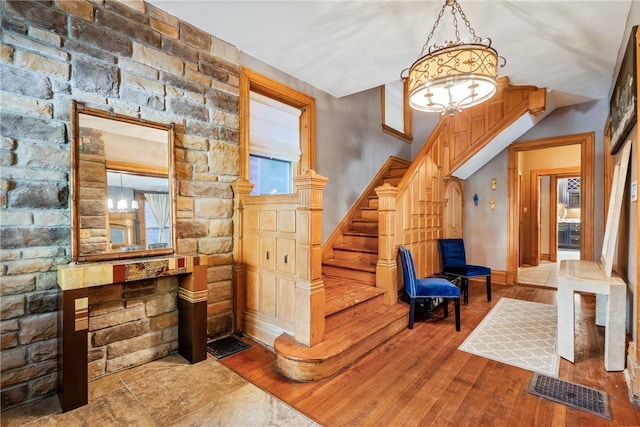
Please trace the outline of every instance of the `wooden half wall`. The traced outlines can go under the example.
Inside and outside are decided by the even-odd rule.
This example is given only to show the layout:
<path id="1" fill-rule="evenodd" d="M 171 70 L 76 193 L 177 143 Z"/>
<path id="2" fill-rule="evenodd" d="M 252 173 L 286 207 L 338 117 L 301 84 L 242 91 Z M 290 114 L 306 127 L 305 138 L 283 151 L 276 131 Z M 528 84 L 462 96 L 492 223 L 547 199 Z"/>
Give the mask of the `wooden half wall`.
<path id="1" fill-rule="evenodd" d="M 291 335 L 296 341 L 311 347 L 324 339 L 324 286 L 321 275 L 322 211 L 322 193 L 328 179 L 310 170 L 294 179 L 296 193 L 290 194 L 263 196 L 250 196 L 252 185 L 246 182 L 240 182 L 234 185 L 235 195 L 234 268 L 236 328 L 272 347 L 275 340 L 282 333 Z"/>

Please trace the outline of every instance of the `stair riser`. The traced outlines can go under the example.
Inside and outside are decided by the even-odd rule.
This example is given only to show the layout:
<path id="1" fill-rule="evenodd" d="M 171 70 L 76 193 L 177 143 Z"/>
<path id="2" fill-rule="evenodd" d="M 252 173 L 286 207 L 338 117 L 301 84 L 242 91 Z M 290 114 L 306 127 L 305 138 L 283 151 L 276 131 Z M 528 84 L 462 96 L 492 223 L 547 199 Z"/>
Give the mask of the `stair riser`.
<path id="1" fill-rule="evenodd" d="M 351 230 L 359 232 L 367 232 L 376 233 L 377 235 L 378 229 L 378 224 L 376 223 L 367 222 L 353 221 L 351 225 Z"/>
<path id="2" fill-rule="evenodd" d="M 299 381 L 315 381 L 331 377 L 354 363 L 363 356 L 392 337 L 403 329 L 407 327 L 408 321 L 408 314 L 397 319 L 351 346 L 333 357 L 319 360 L 291 359 L 278 353 L 276 362 L 278 371 L 288 378 Z"/>
<path id="3" fill-rule="evenodd" d="M 370 284 L 375 286 L 376 280 L 375 273 L 371 273 L 363 271 L 354 270 L 331 266 L 327 265 L 323 265 L 322 272 L 324 275 L 342 278 L 347 279 L 360 281 L 365 283 Z"/>
<path id="4" fill-rule="evenodd" d="M 377 251 L 378 247 L 378 238 L 376 237 L 357 236 L 345 235 L 344 238 L 344 244 L 351 246 L 367 248 L 368 249 L 372 249 Z"/>
<path id="5" fill-rule="evenodd" d="M 376 264 L 379 256 L 375 253 L 369 253 L 361 252 L 345 251 L 334 248 L 333 254 L 335 259 L 340 259 L 371 264 Z"/>
<path id="6" fill-rule="evenodd" d="M 378 218 L 378 210 L 376 209 L 361 209 L 361 217 L 367 219 L 372 219 L 377 220 Z"/>
<path id="7" fill-rule="evenodd" d="M 368 204 L 369 207 L 374 208 L 379 208 L 379 199 L 377 198 L 370 198 Z"/>
<path id="8" fill-rule="evenodd" d="M 325 331 L 328 331 L 342 327 L 349 328 L 349 326 L 352 322 L 357 321 L 357 317 L 363 313 L 374 310 L 382 306 L 384 302 L 384 295 L 382 295 L 367 300 L 333 314 L 325 319 Z"/>

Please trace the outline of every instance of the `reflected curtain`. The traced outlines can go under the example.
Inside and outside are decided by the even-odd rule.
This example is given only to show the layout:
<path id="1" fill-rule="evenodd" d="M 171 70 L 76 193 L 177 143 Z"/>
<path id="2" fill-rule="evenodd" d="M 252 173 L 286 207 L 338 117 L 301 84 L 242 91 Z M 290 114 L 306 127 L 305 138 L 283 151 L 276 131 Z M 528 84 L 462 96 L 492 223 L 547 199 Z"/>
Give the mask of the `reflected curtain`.
<path id="1" fill-rule="evenodd" d="M 169 220 L 170 214 L 169 199 L 168 194 L 144 193 L 145 198 L 149 205 L 151 212 L 159 227 L 159 239 L 158 243 L 165 243 L 164 230 Z"/>

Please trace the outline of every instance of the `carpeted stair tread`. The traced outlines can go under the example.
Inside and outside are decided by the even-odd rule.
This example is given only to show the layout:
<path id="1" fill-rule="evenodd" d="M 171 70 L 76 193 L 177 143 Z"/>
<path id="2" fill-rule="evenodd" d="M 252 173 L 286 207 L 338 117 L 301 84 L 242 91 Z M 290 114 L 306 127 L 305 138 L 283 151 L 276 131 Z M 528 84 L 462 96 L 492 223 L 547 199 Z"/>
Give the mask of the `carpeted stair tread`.
<path id="1" fill-rule="evenodd" d="M 384 294 L 385 290 L 361 282 L 345 279 L 329 277 L 324 277 L 323 279 L 325 286 L 325 317 L 327 317 L 361 303 L 367 300 L 372 299 Z"/>
<path id="2" fill-rule="evenodd" d="M 338 356 L 357 346 L 368 349 L 363 354 L 388 339 L 391 335 L 386 337 L 379 342 L 375 341 L 368 341 L 368 338 L 376 336 L 381 331 L 390 326 L 395 329 L 394 324 L 398 324 L 398 328 L 393 332 L 396 333 L 407 325 L 409 308 L 407 304 L 399 303 L 392 306 L 383 306 L 369 312 L 356 314 L 349 328 L 342 328 L 326 332 L 324 341 L 313 346 L 308 347 L 297 342 L 288 334 L 281 335 L 274 341 L 274 348 L 278 357 L 285 357 L 290 360 L 303 361 L 307 363 L 321 363 Z"/>

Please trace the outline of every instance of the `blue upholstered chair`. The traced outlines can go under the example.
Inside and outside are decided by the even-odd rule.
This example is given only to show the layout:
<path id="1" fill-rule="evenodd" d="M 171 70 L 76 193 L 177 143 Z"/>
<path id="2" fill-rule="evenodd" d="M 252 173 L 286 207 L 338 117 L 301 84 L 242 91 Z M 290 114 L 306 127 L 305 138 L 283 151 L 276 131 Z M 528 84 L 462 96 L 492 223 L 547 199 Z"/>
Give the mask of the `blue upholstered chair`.
<path id="1" fill-rule="evenodd" d="M 435 298 L 441 298 L 444 300 L 443 304 L 444 318 L 448 317 L 448 299 L 454 299 L 456 331 L 460 331 L 460 288 L 443 278 L 417 278 L 412 255 L 408 248 L 400 246 L 399 251 L 402 267 L 404 279 L 404 287 L 410 301 L 409 329 L 413 328 L 416 300 L 420 299 Z"/>
<path id="2" fill-rule="evenodd" d="M 462 238 L 453 238 L 449 239 L 438 239 L 438 242 L 442 272 L 445 275 L 449 275 L 461 278 L 461 287 L 464 297 L 464 303 L 468 304 L 468 279 L 471 277 L 481 277 L 486 276 L 486 283 L 487 301 L 491 301 L 491 269 L 485 266 L 471 265 L 466 263 L 464 243 Z"/>

